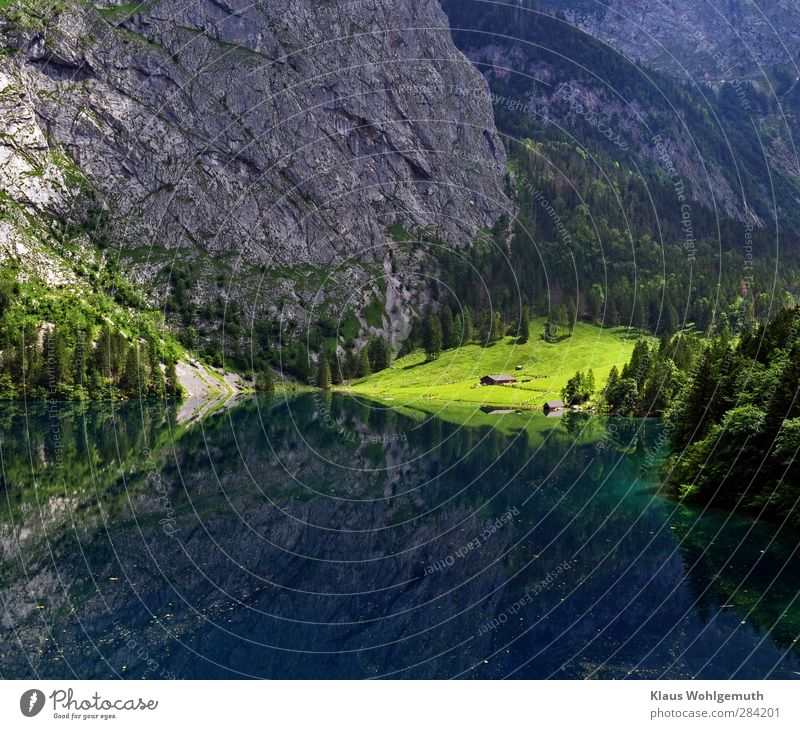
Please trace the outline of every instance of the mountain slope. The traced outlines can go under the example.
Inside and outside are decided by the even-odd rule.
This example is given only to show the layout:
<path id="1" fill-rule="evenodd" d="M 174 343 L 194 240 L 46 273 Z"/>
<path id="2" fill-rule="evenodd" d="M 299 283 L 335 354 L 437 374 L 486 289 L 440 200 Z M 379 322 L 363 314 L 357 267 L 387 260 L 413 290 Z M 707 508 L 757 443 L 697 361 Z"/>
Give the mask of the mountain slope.
<path id="1" fill-rule="evenodd" d="M 756 3 L 745 0 L 604 0 L 542 0 L 537 6 L 561 12 L 569 22 L 612 45 L 633 60 L 687 78 L 712 81 L 747 79 L 763 85 L 777 66 L 797 74 L 797 61 L 800 50 L 800 18 L 796 4 L 788 0 L 774 0 L 768 3 Z"/>
<path id="2" fill-rule="evenodd" d="M 548 137 L 571 141 L 593 151 L 599 150 L 626 167 L 675 188 L 682 181 L 689 197 L 707 209 L 763 229 L 774 228 L 777 214 L 783 231 L 794 233 L 800 229 L 796 203 L 800 197 L 800 172 L 793 137 L 795 127 L 791 103 L 778 108 L 774 99 L 749 86 L 743 103 L 741 87 L 724 86 L 718 91 L 711 87 L 680 84 L 667 75 L 643 68 L 567 21 L 535 9 L 517 8 L 474 0 L 442 0 L 454 31 L 455 42 L 486 76 L 492 88 L 499 124 L 502 130 L 514 136 Z M 681 207 L 677 188 L 672 205 L 660 212 L 664 218 L 680 216 Z"/>
<path id="3" fill-rule="evenodd" d="M 73 161 L 90 186 L 109 240 L 128 269 L 162 305 L 176 273 L 188 282 L 188 326 L 212 327 L 216 317 L 197 314 L 203 307 L 232 297 L 249 314 L 259 311 L 301 322 L 377 305 L 380 312 L 372 327 L 401 337 L 408 321 L 384 312 L 389 300 L 412 306 L 420 257 L 397 246 L 388 228 L 424 231 L 449 244 L 464 245 L 481 229 L 492 226 L 509 205 L 503 193 L 504 150 L 496 134 L 484 82 L 451 43 L 445 17 L 435 2 L 319 4 L 311 0 L 150 2 L 140 4 L 66 2 L 56 5 L 18 0 L 2 7 L 3 74 L 31 105 L 48 149 Z"/>

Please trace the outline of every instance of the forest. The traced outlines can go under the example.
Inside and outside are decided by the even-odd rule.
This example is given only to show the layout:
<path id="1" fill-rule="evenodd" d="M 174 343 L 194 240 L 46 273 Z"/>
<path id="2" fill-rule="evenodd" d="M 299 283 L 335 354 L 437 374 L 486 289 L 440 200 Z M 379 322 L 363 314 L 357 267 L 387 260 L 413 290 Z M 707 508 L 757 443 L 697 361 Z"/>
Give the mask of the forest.
<path id="1" fill-rule="evenodd" d="M 609 413 L 627 416 L 664 416 L 665 431 L 673 453 L 663 466 L 663 479 L 680 499 L 753 513 L 777 521 L 788 520 L 800 526 L 796 508 L 800 494 L 800 472 L 796 455 L 800 449 L 800 376 L 796 364 L 800 355 L 800 309 L 786 307 L 770 321 L 734 336 L 728 329 L 706 339 L 691 332 L 663 338 L 656 344 L 640 339 L 622 372 L 612 372 L 603 392 L 603 405 Z"/>
<path id="2" fill-rule="evenodd" d="M 163 334 L 149 324 L 131 328 L 131 335 L 110 324 L 107 316 L 86 304 L 86 294 L 56 294 L 19 279 L 19 272 L 11 263 L 0 268 L 0 400 L 121 400 L 135 398 L 175 398 L 182 394 L 176 371 L 176 351 L 162 339 Z"/>

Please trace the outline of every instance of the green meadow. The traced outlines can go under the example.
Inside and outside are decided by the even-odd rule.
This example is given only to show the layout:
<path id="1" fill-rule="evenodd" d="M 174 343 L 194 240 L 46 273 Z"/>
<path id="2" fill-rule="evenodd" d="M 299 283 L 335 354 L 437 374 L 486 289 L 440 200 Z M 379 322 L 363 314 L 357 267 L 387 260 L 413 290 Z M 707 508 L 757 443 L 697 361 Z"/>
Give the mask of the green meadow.
<path id="1" fill-rule="evenodd" d="M 597 390 L 602 388 L 614 364 L 620 369 L 629 359 L 638 334 L 627 327 L 605 328 L 579 322 L 571 335 L 567 334 L 555 342 L 548 342 L 541 338 L 545 319 L 536 319 L 531 322 L 529 342 L 518 345 L 516 338 L 508 337 L 488 346 L 474 344 L 443 352 L 437 360 L 428 363 L 421 350 L 396 360 L 390 368 L 352 383 L 348 388 L 350 392 L 398 404 L 465 403 L 522 409 L 540 409 L 546 400 L 559 399 L 563 388 L 576 371 L 593 369 Z M 488 374 L 512 374 L 518 379 L 516 384 L 501 386 L 480 386 L 480 378 Z"/>

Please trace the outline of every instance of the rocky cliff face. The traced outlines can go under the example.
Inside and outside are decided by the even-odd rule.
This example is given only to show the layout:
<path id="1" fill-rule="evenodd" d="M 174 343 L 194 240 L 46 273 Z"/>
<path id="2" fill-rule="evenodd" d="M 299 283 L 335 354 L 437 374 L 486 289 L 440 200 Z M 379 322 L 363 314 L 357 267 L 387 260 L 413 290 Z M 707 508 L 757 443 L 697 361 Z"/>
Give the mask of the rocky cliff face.
<path id="1" fill-rule="evenodd" d="M 603 151 L 627 167 L 634 156 L 637 176 L 643 171 L 673 187 L 680 181 L 693 201 L 733 219 L 764 227 L 777 217 L 792 230 L 799 225 L 794 213 L 800 183 L 795 142 L 800 96 L 795 74 L 778 64 L 778 55 L 792 56 L 794 23 L 800 23 L 800 15 L 782 6 L 771 9 L 774 29 L 760 28 L 759 33 L 774 32 L 749 48 L 740 37 L 756 9 L 739 12 L 740 3 L 717 4 L 727 21 L 716 21 L 712 4 L 629 2 L 587 3 L 574 0 L 545 3 L 547 11 L 558 10 L 559 16 L 535 8 L 526 0 L 514 6 L 491 6 L 468 0 L 441 0 L 450 20 L 457 46 L 474 61 L 490 82 L 501 130 L 514 134 L 542 135 L 550 133 Z M 707 55 L 716 69 L 683 57 L 690 50 Z M 653 71 L 652 66 L 667 68 L 664 59 L 684 64 L 668 68 L 672 73 Z M 767 65 L 768 76 L 757 77 L 758 63 Z M 756 66 L 746 66 L 744 53 Z"/>
<path id="2" fill-rule="evenodd" d="M 109 239 L 138 278 L 155 288 L 175 261 L 201 271 L 193 295 L 200 300 L 216 297 L 223 280 L 231 295 L 257 308 L 278 309 L 302 320 L 331 303 L 340 310 L 358 308 L 376 298 L 402 309 L 414 301 L 414 273 L 423 256 L 398 244 L 387 229 L 426 233 L 454 246 L 468 244 L 476 232 L 495 223 L 508 204 L 503 192 L 505 161 L 483 79 L 452 45 L 446 19 L 436 2 L 273 0 L 254 3 L 242 0 L 150 1 L 131 11 L 131 4 L 65 2 L 59 11 L 39 10 L 31 0 L 19 0 L 20 13 L 3 12 L 2 41 L 7 51 L 0 61 L 5 96 L 23 100 L 27 137 L 19 137 L 19 123 L 4 129 L 6 150 L 24 150 L 30 139 L 47 158 L 62 153 L 88 182 L 94 204 L 106 212 Z M 0 180 L 8 195 L 31 210 L 53 206 L 53 194 L 10 185 L 10 172 Z M 407 318 L 386 312 L 382 326 L 401 334 Z M 75 198 L 59 194 L 54 212 L 67 216 Z M 42 178 L 55 191 L 63 176 L 58 169 Z"/>
<path id="3" fill-rule="evenodd" d="M 61 216 L 67 217 L 72 209 L 79 205 L 80 189 L 77 177 L 71 176 L 67 161 L 55 154 L 38 123 L 30 97 L 22 90 L 13 71 L 7 67 L 0 69 L 0 118 L 3 124 L 0 145 L 0 260 L 12 259 L 25 261 L 30 271 L 38 271 L 45 282 L 51 286 L 77 283 L 77 278 L 72 270 L 53 249 L 49 227 L 40 225 L 43 219 Z"/>
<path id="4" fill-rule="evenodd" d="M 747 0 L 665 0 L 605 0 L 587 3 L 579 0 L 546 0 L 538 5 L 562 12 L 568 21 L 610 44 L 633 60 L 695 80 L 722 81 L 746 78 L 764 83 L 774 64 L 794 66 L 800 49 L 800 14 L 795 3 L 788 0 L 775 0 L 769 3 L 754 3 Z"/>

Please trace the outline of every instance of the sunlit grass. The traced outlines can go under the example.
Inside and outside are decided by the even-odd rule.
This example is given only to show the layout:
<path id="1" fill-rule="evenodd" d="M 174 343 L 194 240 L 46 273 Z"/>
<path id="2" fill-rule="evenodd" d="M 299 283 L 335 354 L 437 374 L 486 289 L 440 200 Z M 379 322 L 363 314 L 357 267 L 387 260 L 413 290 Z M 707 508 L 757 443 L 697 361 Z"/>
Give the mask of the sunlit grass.
<path id="1" fill-rule="evenodd" d="M 554 343 L 544 341 L 540 336 L 544 326 L 544 319 L 532 320 L 529 342 L 520 346 L 514 338 L 508 337 L 490 346 L 470 345 L 445 352 L 435 361 L 426 363 L 424 353 L 419 351 L 399 359 L 388 369 L 352 384 L 351 391 L 385 399 L 395 399 L 398 404 L 429 401 L 460 402 L 524 408 L 539 408 L 546 400 L 559 398 L 568 379 L 578 370 L 593 370 L 598 390 L 603 385 L 612 367 L 621 368 L 629 359 L 637 334 L 625 327 L 603 328 L 578 322 L 573 333 Z M 518 380 L 517 385 L 481 387 L 478 382 L 484 374 L 513 374 Z"/>

